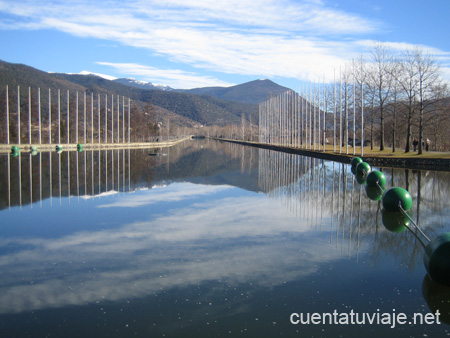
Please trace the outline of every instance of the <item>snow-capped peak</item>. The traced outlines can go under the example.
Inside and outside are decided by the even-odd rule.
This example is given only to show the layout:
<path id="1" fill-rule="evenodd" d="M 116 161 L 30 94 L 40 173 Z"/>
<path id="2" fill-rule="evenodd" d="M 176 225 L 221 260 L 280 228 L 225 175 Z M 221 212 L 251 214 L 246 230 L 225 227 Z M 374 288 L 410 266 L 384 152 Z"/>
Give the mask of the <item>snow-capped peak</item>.
<path id="1" fill-rule="evenodd" d="M 116 80 L 117 78 L 112 76 L 98 73 L 95 73 L 87 71 L 83 71 L 78 74 L 80 75 L 92 75 L 96 76 L 109 80 Z"/>

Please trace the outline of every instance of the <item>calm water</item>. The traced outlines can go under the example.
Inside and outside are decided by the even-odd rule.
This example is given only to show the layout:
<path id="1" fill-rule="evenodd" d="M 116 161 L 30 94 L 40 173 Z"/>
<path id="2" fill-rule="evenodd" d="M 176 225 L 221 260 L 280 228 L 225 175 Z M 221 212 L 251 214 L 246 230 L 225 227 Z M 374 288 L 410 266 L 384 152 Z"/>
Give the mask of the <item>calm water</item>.
<path id="1" fill-rule="evenodd" d="M 210 141 L 191 141 L 169 149 L 153 150 L 120 150 L 54 154 L 22 155 L 17 158 L 1 155 L 0 160 L 0 336 L 5 337 L 274 337 L 441 337 L 450 336 L 450 289 L 432 283 L 426 276 L 422 246 L 410 232 L 391 233 L 383 226 L 380 204 L 368 198 L 364 187 L 356 182 L 347 165 L 298 156 Z M 412 216 L 430 238 L 450 230 L 450 173 L 416 171 L 384 168 L 390 186 L 407 188 L 413 196 Z M 441 313 L 439 325 L 430 314 L 429 323 L 399 324 L 392 328 L 393 314 L 403 313 L 410 322 L 415 313 L 425 316 L 438 308 Z M 290 323 L 315 314 L 335 314 L 341 323 Z M 352 324 L 351 320 L 362 320 L 364 314 L 377 317 L 374 323 Z"/>

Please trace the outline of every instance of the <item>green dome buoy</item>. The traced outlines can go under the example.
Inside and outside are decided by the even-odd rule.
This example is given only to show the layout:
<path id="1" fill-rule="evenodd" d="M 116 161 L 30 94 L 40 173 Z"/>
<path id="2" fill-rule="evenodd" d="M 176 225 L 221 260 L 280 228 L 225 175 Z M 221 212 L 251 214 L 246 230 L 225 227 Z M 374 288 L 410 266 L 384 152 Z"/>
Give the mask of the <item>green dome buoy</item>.
<path id="1" fill-rule="evenodd" d="M 77 144 L 77 150 L 78 152 L 82 152 L 83 150 L 83 144 Z"/>
<path id="2" fill-rule="evenodd" d="M 367 177 L 367 175 L 371 172 L 371 168 L 369 164 L 365 162 L 360 162 L 356 167 L 356 174 L 359 175 Z"/>
<path id="3" fill-rule="evenodd" d="M 368 174 L 367 179 L 367 186 L 370 187 L 379 187 L 384 188 L 386 184 L 386 179 L 385 174 L 379 171 L 372 171 Z"/>
<path id="4" fill-rule="evenodd" d="M 355 167 L 355 169 L 358 164 L 363 162 L 363 160 L 359 157 L 354 157 L 353 159 L 352 157 L 351 163 L 352 167 Z"/>
<path id="5" fill-rule="evenodd" d="M 429 242 L 425 249 L 424 257 L 423 258 L 425 267 L 428 273 L 433 281 L 439 284 L 450 286 L 450 232 L 447 232 L 438 236 Z"/>
<path id="6" fill-rule="evenodd" d="M 369 184 L 368 179 L 366 180 L 367 184 L 366 189 L 366 194 L 368 197 L 370 199 L 374 201 L 380 201 L 382 197 L 384 191 L 379 187 L 377 186 L 369 186 Z"/>
<path id="7" fill-rule="evenodd" d="M 31 146 L 30 148 L 30 152 L 32 156 L 34 156 L 38 154 L 38 150 L 36 146 Z"/>
<path id="8" fill-rule="evenodd" d="M 56 145 L 56 150 L 57 152 L 61 152 L 63 148 L 62 145 Z"/>
<path id="9" fill-rule="evenodd" d="M 389 211 L 400 211 L 400 205 L 403 210 L 408 211 L 412 206 L 412 198 L 409 192 L 402 188 L 398 187 L 394 187 L 385 191 L 382 197 L 383 208 Z"/>
<path id="10" fill-rule="evenodd" d="M 366 176 L 364 175 L 360 175 L 356 173 L 355 176 L 356 181 L 360 184 L 363 185 L 367 184 L 366 183 Z"/>
<path id="11" fill-rule="evenodd" d="M 16 146 L 12 146 L 11 150 L 11 154 L 13 157 L 17 157 L 19 155 L 20 151 L 20 147 Z"/>
<path id="12" fill-rule="evenodd" d="M 382 222 L 386 229 L 392 232 L 397 233 L 403 232 L 403 231 L 407 229 L 407 226 L 409 226 L 410 222 L 409 218 L 401 212 L 399 211 L 388 211 L 384 209 L 382 211 Z"/>

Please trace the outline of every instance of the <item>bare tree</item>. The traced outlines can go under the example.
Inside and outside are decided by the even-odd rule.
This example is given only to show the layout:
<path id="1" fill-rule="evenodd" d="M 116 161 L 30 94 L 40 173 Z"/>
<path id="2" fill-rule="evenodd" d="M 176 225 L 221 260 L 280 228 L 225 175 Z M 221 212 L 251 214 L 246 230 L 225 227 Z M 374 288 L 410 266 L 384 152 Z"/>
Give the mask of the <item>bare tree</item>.
<path id="1" fill-rule="evenodd" d="M 376 104 L 379 110 L 380 128 L 380 151 L 384 150 L 384 139 L 385 109 L 390 97 L 394 82 L 394 78 L 392 75 L 392 69 L 395 65 L 394 61 L 393 54 L 387 47 L 386 45 L 380 43 L 375 46 L 372 51 L 372 61 L 368 72 L 369 80 L 376 94 Z"/>
<path id="2" fill-rule="evenodd" d="M 418 154 L 422 154 L 423 150 L 424 136 L 423 137 L 424 125 L 424 112 L 428 107 L 434 103 L 433 97 L 434 93 L 433 89 L 439 81 L 439 67 L 434 57 L 429 54 L 424 54 L 423 50 L 419 48 L 412 50 L 414 57 L 414 66 L 417 71 L 417 95 L 419 115 L 419 147 Z M 428 142 L 428 137 L 426 141 Z"/>

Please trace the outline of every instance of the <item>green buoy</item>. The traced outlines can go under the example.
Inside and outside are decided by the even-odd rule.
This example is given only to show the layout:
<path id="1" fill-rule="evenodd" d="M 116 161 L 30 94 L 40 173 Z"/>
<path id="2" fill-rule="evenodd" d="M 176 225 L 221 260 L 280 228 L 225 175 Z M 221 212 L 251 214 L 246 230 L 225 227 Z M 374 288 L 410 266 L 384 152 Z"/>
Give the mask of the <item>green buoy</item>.
<path id="1" fill-rule="evenodd" d="M 58 153 L 62 152 L 63 148 L 62 145 L 56 145 L 56 152 Z"/>
<path id="2" fill-rule="evenodd" d="M 83 144 L 77 144 L 77 150 L 78 152 L 82 152 L 83 150 Z"/>
<path id="3" fill-rule="evenodd" d="M 448 232 L 438 236 L 429 242 L 425 249 L 424 258 L 424 264 L 427 271 L 433 281 L 437 283 L 450 286 L 450 232 Z"/>
<path id="4" fill-rule="evenodd" d="M 30 148 L 30 152 L 32 156 L 34 156 L 38 154 L 38 150 L 36 146 L 31 146 Z"/>
<path id="5" fill-rule="evenodd" d="M 383 208 L 388 211 L 400 211 L 400 205 L 403 210 L 407 211 L 407 210 L 411 209 L 412 205 L 412 198 L 409 192 L 402 188 L 398 187 L 394 187 L 385 191 L 382 197 Z"/>
<path id="6" fill-rule="evenodd" d="M 379 187 L 384 188 L 386 184 L 386 179 L 385 174 L 379 171 L 372 171 L 368 174 L 367 179 L 367 186 L 370 187 Z"/>
<path id="7" fill-rule="evenodd" d="M 365 175 L 361 175 L 357 173 L 356 172 L 355 177 L 356 180 L 359 184 L 364 185 L 366 184 L 366 177 Z"/>
<path id="8" fill-rule="evenodd" d="M 353 159 L 352 157 L 351 163 L 352 167 L 355 167 L 355 169 L 358 164 L 363 162 L 363 160 L 359 157 L 354 157 Z"/>
<path id="9" fill-rule="evenodd" d="M 374 201 L 380 201 L 382 197 L 384 191 L 379 187 L 377 186 L 369 186 L 369 182 L 367 178 L 366 182 L 367 182 L 366 190 L 366 194 L 368 197 L 370 199 Z"/>
<path id="10" fill-rule="evenodd" d="M 19 155 L 20 151 L 20 147 L 16 146 L 12 146 L 11 150 L 11 154 L 13 157 L 17 157 Z"/>
<path id="11" fill-rule="evenodd" d="M 356 167 L 356 174 L 359 175 L 367 177 L 367 175 L 371 172 L 371 168 L 369 164 L 365 162 L 360 162 Z"/>
<path id="12" fill-rule="evenodd" d="M 402 232 L 407 229 L 407 226 L 409 226 L 410 222 L 409 218 L 406 215 L 399 211 L 388 211 L 384 209 L 382 211 L 382 222 L 386 229 L 392 232 L 393 232 L 397 233 Z"/>

